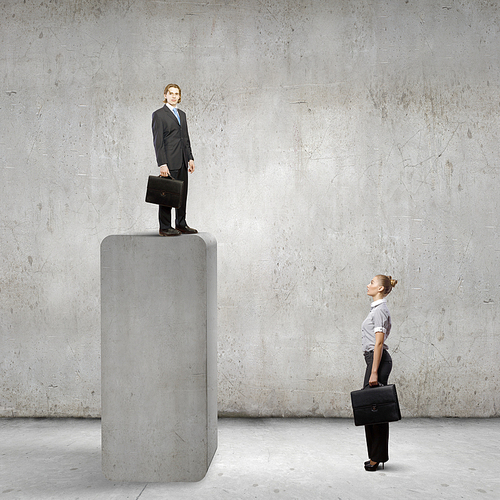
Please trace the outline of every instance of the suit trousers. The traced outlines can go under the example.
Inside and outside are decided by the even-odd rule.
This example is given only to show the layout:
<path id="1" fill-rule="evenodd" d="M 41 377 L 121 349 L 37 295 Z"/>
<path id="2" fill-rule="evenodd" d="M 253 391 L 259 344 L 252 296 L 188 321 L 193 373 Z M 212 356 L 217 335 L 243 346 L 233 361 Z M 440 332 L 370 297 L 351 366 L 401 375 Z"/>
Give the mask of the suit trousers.
<path id="1" fill-rule="evenodd" d="M 383 423 L 385 424 L 365 425 L 365 433 L 369 458 L 375 462 L 387 462 L 389 459 L 388 449 L 389 443 L 389 423 Z M 387 350 L 383 349 L 382 357 L 378 369 L 378 382 L 387 386 L 389 375 L 392 369 L 392 359 Z M 368 386 L 372 368 L 373 360 L 373 351 L 369 351 L 364 354 L 366 364 L 366 368 L 364 380 L 364 387 Z"/>
<path id="2" fill-rule="evenodd" d="M 171 170 L 170 173 L 171 177 L 177 180 L 180 180 L 184 182 L 180 208 L 176 209 L 175 225 L 178 227 L 182 227 L 186 226 L 186 207 L 187 199 L 188 177 L 188 172 L 186 166 L 184 166 L 178 170 Z M 172 208 L 160 205 L 159 208 L 159 220 L 160 230 L 166 230 L 171 227 L 171 209 Z"/>

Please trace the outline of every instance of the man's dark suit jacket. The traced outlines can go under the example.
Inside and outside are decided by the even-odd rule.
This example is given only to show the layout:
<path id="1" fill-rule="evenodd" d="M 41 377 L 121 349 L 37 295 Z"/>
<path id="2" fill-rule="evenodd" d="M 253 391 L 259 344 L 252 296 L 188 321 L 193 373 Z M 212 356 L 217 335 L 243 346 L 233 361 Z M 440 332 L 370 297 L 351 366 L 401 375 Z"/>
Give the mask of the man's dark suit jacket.
<path id="1" fill-rule="evenodd" d="M 152 125 L 153 139 L 158 166 L 166 164 L 171 171 L 179 170 L 182 166 L 186 166 L 189 161 L 194 159 L 191 149 L 186 118 L 186 114 L 182 110 L 178 109 L 180 120 L 180 125 L 172 111 L 165 105 L 163 107 L 155 111 L 152 116 Z"/>

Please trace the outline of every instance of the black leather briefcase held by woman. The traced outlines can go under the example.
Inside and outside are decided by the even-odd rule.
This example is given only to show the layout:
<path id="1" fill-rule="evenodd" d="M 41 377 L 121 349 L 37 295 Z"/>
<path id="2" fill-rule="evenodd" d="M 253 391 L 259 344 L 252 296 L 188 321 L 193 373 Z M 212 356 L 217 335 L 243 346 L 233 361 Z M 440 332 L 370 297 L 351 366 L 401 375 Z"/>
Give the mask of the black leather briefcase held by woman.
<path id="1" fill-rule="evenodd" d="M 380 385 L 373 387 L 368 386 L 363 389 L 351 392 L 351 398 L 354 416 L 355 426 L 376 424 L 392 422 L 400 420 L 401 416 L 395 384 L 388 385 Z"/>
<path id="2" fill-rule="evenodd" d="M 145 201 L 149 203 L 175 208 L 179 208 L 181 206 L 181 202 L 184 182 L 182 181 L 176 180 L 171 177 L 149 176 Z"/>

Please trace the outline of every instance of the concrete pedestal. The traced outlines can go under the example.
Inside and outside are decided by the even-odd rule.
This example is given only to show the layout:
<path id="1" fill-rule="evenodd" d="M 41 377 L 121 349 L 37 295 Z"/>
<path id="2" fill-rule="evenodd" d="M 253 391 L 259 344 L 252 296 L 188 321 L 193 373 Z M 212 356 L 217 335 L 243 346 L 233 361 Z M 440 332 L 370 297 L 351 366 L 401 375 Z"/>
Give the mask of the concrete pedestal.
<path id="1" fill-rule="evenodd" d="M 199 481 L 205 476 L 217 447 L 217 353 L 216 325 L 217 307 L 217 250 L 215 238 L 207 233 L 174 237 L 162 237 L 154 235 L 116 235 L 106 237 L 101 244 L 102 372 L 102 469 L 107 478 L 114 481 L 162 482 Z"/>

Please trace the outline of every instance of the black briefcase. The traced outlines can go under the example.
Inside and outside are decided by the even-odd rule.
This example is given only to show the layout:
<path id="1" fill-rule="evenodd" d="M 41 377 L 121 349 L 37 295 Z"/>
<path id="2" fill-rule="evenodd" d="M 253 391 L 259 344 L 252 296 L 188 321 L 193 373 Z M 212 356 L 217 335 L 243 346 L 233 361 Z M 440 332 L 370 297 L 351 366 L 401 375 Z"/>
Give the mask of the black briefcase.
<path id="1" fill-rule="evenodd" d="M 184 181 L 176 180 L 171 177 L 149 176 L 145 201 L 151 203 L 174 208 L 179 208 L 181 205 Z"/>
<path id="2" fill-rule="evenodd" d="M 400 420 L 401 416 L 395 384 L 381 385 L 373 387 L 368 386 L 363 389 L 351 392 L 351 398 L 354 416 L 354 422 L 356 426 L 376 424 L 392 422 Z"/>

